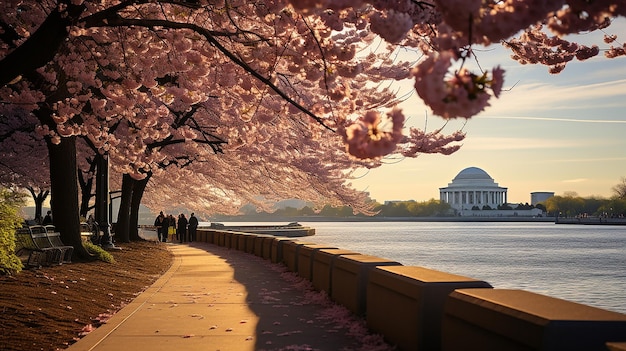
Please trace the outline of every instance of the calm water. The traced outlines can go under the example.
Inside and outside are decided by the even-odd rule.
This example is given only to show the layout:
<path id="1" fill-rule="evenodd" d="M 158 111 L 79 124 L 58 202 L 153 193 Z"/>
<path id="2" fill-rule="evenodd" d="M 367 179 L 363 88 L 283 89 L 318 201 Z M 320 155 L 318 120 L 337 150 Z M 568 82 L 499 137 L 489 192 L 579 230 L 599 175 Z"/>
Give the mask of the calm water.
<path id="1" fill-rule="evenodd" d="M 341 248 L 394 260 L 406 265 L 422 266 L 486 281 L 497 288 L 523 289 L 618 312 L 626 313 L 626 226 L 556 225 L 552 223 L 465 223 L 413 222 L 300 222 L 316 229 L 316 235 L 306 240 L 322 244 L 329 244 Z"/>

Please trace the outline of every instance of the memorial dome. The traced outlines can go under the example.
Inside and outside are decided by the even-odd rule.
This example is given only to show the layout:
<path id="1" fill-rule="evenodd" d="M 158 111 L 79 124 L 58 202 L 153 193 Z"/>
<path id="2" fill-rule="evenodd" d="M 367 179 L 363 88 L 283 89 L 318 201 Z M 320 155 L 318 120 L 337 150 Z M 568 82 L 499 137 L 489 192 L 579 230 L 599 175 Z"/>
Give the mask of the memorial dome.
<path id="1" fill-rule="evenodd" d="M 503 204 L 507 203 L 507 188 L 499 186 L 489 174 L 480 168 L 476 167 L 468 167 L 459 172 L 448 186 L 440 188 L 440 200 L 449 204 L 458 213 L 462 215 L 465 210 L 489 208 L 494 209 Z"/>
<path id="2" fill-rule="evenodd" d="M 477 167 L 469 167 L 464 169 L 460 172 L 458 174 L 453 180 L 453 182 L 456 180 L 470 180 L 468 179 L 477 180 L 483 179 L 486 180 L 492 180 L 494 179 L 490 177 L 488 173 L 481 169 Z"/>

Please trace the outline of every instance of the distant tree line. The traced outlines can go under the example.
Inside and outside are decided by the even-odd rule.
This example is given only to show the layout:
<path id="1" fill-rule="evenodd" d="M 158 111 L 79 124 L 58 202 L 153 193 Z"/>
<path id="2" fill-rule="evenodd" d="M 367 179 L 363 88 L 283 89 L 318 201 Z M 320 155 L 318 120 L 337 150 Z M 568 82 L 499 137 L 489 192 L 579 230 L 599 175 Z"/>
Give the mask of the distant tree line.
<path id="1" fill-rule="evenodd" d="M 576 193 L 570 192 L 560 196 L 554 196 L 548 199 L 543 203 L 549 216 L 572 217 L 583 216 L 618 218 L 626 216 L 626 197 L 615 196 L 609 199 L 593 197 L 584 198 L 579 196 Z"/>
<path id="2" fill-rule="evenodd" d="M 383 204 L 375 203 L 373 207 L 376 213 L 373 217 L 438 217 L 455 216 L 454 210 L 448 203 L 433 199 L 420 202 L 414 200 L 402 201 L 390 201 Z M 309 206 L 298 208 L 288 206 L 278 209 L 274 212 L 270 213 L 257 211 L 254 207 L 247 207 L 242 208 L 241 215 L 246 217 L 263 218 L 273 218 L 280 217 L 284 218 L 299 217 L 309 217 L 313 216 L 333 218 L 360 217 L 372 217 L 359 213 L 355 214 L 353 209 L 348 206 L 336 206 L 326 205 L 322 208 L 317 210 Z M 471 210 L 528 210 L 536 207 L 545 211 L 545 207 L 540 204 L 536 206 L 532 205 L 519 203 L 521 204 L 506 204 L 500 205 L 495 208 L 488 206 L 479 207 L 475 206 Z"/>
<path id="3" fill-rule="evenodd" d="M 557 195 L 549 198 L 545 201 L 534 205 L 529 203 L 507 204 L 498 205 L 495 209 L 488 205 L 474 206 L 471 210 L 530 210 L 536 208 L 540 209 L 550 217 L 558 216 L 565 217 L 587 216 L 596 217 L 626 217 L 626 177 L 622 177 L 619 184 L 611 188 L 614 195 L 610 198 L 590 197 L 584 198 L 573 192 L 567 192 L 561 196 Z M 421 202 L 412 200 L 404 201 L 391 201 L 381 204 L 372 200 L 374 210 L 378 213 L 373 217 L 441 217 L 454 215 L 454 211 L 448 203 L 439 200 L 432 199 Z M 306 206 L 298 208 L 290 206 L 280 208 L 271 213 L 259 211 L 255 206 L 244 206 L 241 210 L 241 216 L 250 217 L 256 219 L 308 217 L 315 216 L 333 218 L 360 217 L 371 217 L 360 213 L 356 213 L 350 206 L 336 206 L 326 205 L 320 209 L 316 209 L 311 206 Z M 217 218 L 224 219 L 231 216 L 216 215 Z"/>
<path id="4" fill-rule="evenodd" d="M 483 205 L 482 207 L 478 206 L 474 206 L 470 209 L 474 211 L 481 210 L 530 210 L 536 208 L 538 208 L 545 212 L 545 207 L 541 204 L 534 205 L 526 203 L 510 204 L 502 204 L 495 207 L 495 208 L 488 205 Z"/>
<path id="5" fill-rule="evenodd" d="M 592 197 L 584 198 L 572 193 L 567 193 L 561 196 L 554 196 L 541 203 L 534 205 L 526 203 L 500 205 L 495 208 L 486 205 L 481 207 L 475 205 L 471 210 L 530 210 L 536 208 L 541 209 L 549 218 L 557 215 L 561 217 L 626 217 L 626 198 L 615 197 L 607 199 Z M 372 217 L 439 217 L 454 216 L 454 212 L 449 204 L 438 200 L 433 199 L 421 202 L 411 200 L 388 202 L 384 204 L 376 204 L 375 209 L 378 213 Z M 336 206 L 326 205 L 321 209 L 315 209 L 309 205 L 299 208 L 289 206 L 278 209 L 273 213 L 259 211 L 249 207 L 244 207 L 239 217 L 249 217 L 257 220 L 281 218 L 314 217 L 340 218 L 357 217 L 371 217 L 360 213 L 355 214 L 352 208 L 348 206 Z M 234 216 L 227 216 L 217 215 L 216 219 L 225 220 Z"/>

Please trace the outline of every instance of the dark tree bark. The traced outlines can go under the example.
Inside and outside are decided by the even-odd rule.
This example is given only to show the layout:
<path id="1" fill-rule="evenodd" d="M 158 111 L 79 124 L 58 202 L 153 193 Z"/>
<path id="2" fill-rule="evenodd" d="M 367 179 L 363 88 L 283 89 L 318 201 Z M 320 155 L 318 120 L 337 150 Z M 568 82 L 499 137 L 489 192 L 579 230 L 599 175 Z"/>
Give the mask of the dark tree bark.
<path id="1" fill-rule="evenodd" d="M 129 174 L 123 174 L 122 185 L 119 208 L 116 225 L 115 236 L 116 234 L 116 241 L 121 242 L 130 242 L 130 236 L 129 232 L 130 228 L 131 198 L 132 198 L 134 184 Z"/>
<path id="2" fill-rule="evenodd" d="M 31 35 L 17 48 L 0 60 L 0 87 L 5 85 L 21 75 L 29 73 L 41 67 L 50 62 L 68 36 L 68 28 L 76 21 L 86 8 L 84 5 L 73 5 L 70 0 L 60 0 L 59 3 L 64 3 L 66 11 L 60 12 L 60 5 L 53 10 L 35 32 Z"/>
<path id="3" fill-rule="evenodd" d="M 51 208 L 55 227 L 61 234 L 62 241 L 67 245 L 73 246 L 74 257 L 83 260 L 92 258 L 91 254 L 83 247 L 80 231 L 80 225 L 78 199 L 76 152 L 76 137 L 61 138 L 60 144 L 53 144 L 48 137 L 46 141 L 49 153 L 50 165 L 51 195 Z"/>
<path id="4" fill-rule="evenodd" d="M 100 240 L 100 245 L 105 249 L 114 247 L 111 230 L 111 225 L 109 221 L 110 202 L 109 187 L 109 166 L 108 155 L 102 155 L 97 153 L 95 157 L 96 167 L 96 185 L 95 208 L 95 218 L 100 230 L 102 231 L 103 235 Z"/>
<path id="5" fill-rule="evenodd" d="M 79 212 L 82 217 L 86 218 L 88 217 L 88 213 L 91 208 L 90 203 L 91 198 L 94 196 L 92 192 L 93 191 L 94 179 L 93 175 L 96 170 L 96 162 L 92 158 L 88 158 L 87 160 L 90 166 L 88 171 L 79 171 L 79 176 L 78 178 L 81 191 L 80 210 Z"/>
<path id="6" fill-rule="evenodd" d="M 147 184 L 150 178 L 151 174 L 147 175 L 143 180 L 136 180 L 124 173 L 122 183 L 122 193 L 120 199 L 120 204 L 116 226 L 116 240 L 123 242 L 136 241 L 144 240 L 139 236 L 138 227 L 139 207 Z"/>
<path id="7" fill-rule="evenodd" d="M 131 201 L 130 216 L 129 234 L 131 240 L 141 240 L 138 233 L 138 224 L 139 210 L 141 202 L 144 192 L 152 173 L 148 173 L 146 177 L 142 180 L 138 180 L 132 179 L 134 183 L 133 192 Z"/>

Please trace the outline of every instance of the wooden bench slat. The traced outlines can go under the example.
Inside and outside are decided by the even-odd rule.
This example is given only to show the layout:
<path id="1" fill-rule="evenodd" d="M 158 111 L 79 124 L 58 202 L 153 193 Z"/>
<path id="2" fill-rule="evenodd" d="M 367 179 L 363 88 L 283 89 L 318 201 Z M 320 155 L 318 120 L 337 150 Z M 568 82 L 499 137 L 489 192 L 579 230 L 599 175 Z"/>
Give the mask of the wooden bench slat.
<path id="1" fill-rule="evenodd" d="M 16 233 L 16 238 L 19 243 L 20 248 L 16 250 L 16 254 L 21 255 L 23 251 L 28 251 L 28 257 L 26 261 L 26 265 L 32 267 L 38 267 L 51 264 L 53 260 L 56 250 L 52 248 L 41 248 L 35 243 L 32 232 L 30 228 L 20 228 Z"/>
<path id="2" fill-rule="evenodd" d="M 37 225 L 17 229 L 15 234 L 16 242 L 16 249 L 15 251 L 18 256 L 25 252 L 29 253 L 26 262 L 26 266 L 33 267 L 48 266 L 54 264 L 70 263 L 74 249 L 73 246 L 65 245 L 60 238 L 60 233 L 56 231 L 54 226 L 46 226 Z"/>

